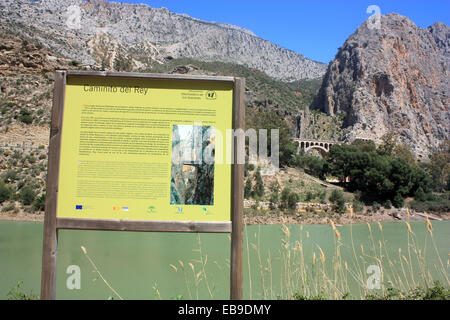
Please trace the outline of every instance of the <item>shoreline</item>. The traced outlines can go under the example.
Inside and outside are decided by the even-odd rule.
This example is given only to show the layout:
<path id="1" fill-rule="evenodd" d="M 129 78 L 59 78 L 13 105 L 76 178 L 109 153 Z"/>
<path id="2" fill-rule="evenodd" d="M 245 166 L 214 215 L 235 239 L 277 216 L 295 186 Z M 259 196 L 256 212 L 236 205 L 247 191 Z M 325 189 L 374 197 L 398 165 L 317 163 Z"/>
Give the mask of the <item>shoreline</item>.
<path id="1" fill-rule="evenodd" d="M 244 214 L 243 221 L 245 225 L 264 225 L 287 224 L 297 224 L 314 225 L 329 224 L 331 220 L 336 225 L 345 225 L 366 223 L 381 222 L 419 221 L 425 221 L 426 219 L 422 213 L 418 214 L 413 213 L 407 216 L 395 216 L 385 211 L 380 211 L 371 215 L 363 214 L 353 214 L 351 217 L 349 213 L 341 214 L 336 213 L 332 214 L 308 213 L 304 214 L 288 213 L 280 212 L 274 213 L 252 214 Z M 22 212 L 16 214 L 4 213 L 0 214 L 0 221 L 35 222 L 44 222 L 44 213 L 34 214 Z M 434 215 L 429 215 L 430 220 L 436 221 L 440 219 L 444 221 L 450 220 L 450 213 L 445 213 L 438 217 Z"/>

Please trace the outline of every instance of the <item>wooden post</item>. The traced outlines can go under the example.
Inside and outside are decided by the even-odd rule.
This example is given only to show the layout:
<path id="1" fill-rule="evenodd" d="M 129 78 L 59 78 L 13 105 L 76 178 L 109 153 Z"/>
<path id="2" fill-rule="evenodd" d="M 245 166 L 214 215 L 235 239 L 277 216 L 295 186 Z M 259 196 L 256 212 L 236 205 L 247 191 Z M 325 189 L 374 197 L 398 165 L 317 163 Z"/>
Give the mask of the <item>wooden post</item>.
<path id="1" fill-rule="evenodd" d="M 57 250 L 57 233 L 56 218 L 58 185 L 58 175 L 60 156 L 61 134 L 61 128 L 65 93 L 66 71 L 57 71 L 55 77 L 55 85 L 53 101 L 49 149 L 47 181 L 44 227 L 42 266 L 41 289 L 41 299 L 46 300 L 54 300 L 56 295 L 56 272 Z"/>
<path id="2" fill-rule="evenodd" d="M 238 143 L 244 143 L 245 148 L 245 139 L 240 139 L 234 135 L 234 148 L 232 171 L 232 223 L 231 246 L 230 275 L 230 300 L 241 300 L 243 297 L 243 199 L 244 201 L 243 190 L 244 164 L 237 163 L 238 156 L 238 152 L 245 149 L 238 145 Z M 233 127 L 235 130 L 240 129 L 245 129 L 245 80 L 240 78 L 236 78 L 234 88 L 233 115 Z"/>

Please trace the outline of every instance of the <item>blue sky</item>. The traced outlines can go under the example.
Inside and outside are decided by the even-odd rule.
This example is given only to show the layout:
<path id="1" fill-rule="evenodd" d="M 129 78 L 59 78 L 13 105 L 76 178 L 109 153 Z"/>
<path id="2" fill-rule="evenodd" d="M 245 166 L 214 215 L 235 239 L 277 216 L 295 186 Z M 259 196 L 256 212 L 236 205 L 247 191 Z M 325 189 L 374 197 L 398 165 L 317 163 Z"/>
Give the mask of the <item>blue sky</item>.
<path id="1" fill-rule="evenodd" d="M 117 2 L 144 3 L 154 7 L 165 7 L 176 13 L 185 13 L 196 18 L 206 20 L 232 24 L 249 29 L 258 36 L 288 49 L 301 53 L 310 59 L 326 63 L 333 59 L 337 51 L 349 35 L 353 33 L 358 26 L 372 14 L 365 13 L 368 5 L 377 5 L 383 14 L 394 12 L 407 16 L 420 27 L 428 27 L 438 20 L 450 25 L 450 0 L 430 0 L 426 1 L 400 0 L 381 1 L 377 0 L 311 0 L 307 1 L 299 0 L 123 0 Z"/>

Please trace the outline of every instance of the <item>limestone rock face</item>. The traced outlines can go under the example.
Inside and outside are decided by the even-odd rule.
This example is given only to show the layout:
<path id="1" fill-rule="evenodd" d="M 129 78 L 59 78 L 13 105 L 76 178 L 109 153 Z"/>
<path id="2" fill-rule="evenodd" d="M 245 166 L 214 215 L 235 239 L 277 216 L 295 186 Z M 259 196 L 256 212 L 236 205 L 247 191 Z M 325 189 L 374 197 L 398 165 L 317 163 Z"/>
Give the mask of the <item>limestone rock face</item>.
<path id="1" fill-rule="evenodd" d="M 310 107 L 323 110 L 331 115 L 344 114 L 345 139 L 350 141 L 360 137 L 377 141 L 387 132 L 395 132 L 402 142 L 410 146 L 413 152 L 419 157 L 428 155 L 430 147 L 436 147 L 442 139 L 450 139 L 450 28 L 446 25 L 438 22 L 426 29 L 418 27 L 406 17 L 397 14 L 381 15 L 380 28 L 372 28 L 366 21 L 346 41 L 330 64 L 318 94 Z"/>
<path id="2" fill-rule="evenodd" d="M 0 19 L 1 23 L 25 35 L 32 36 L 54 51 L 64 56 L 75 58 L 86 64 L 98 63 L 97 51 L 106 51 L 98 43 L 97 39 L 108 39 L 106 45 L 112 56 L 120 52 L 131 52 L 136 59 L 135 66 L 141 66 L 145 61 L 162 62 L 166 58 L 174 58 L 187 57 L 205 61 L 217 61 L 237 63 L 262 71 L 275 78 L 285 80 L 313 79 L 323 76 L 326 70 L 326 64 L 310 60 L 298 53 L 285 49 L 258 37 L 248 30 L 232 25 L 205 21 L 174 13 L 165 8 L 153 8 L 149 6 L 97 0 L 42 0 L 38 1 L 20 0 L 1 0 L 0 5 Z"/>

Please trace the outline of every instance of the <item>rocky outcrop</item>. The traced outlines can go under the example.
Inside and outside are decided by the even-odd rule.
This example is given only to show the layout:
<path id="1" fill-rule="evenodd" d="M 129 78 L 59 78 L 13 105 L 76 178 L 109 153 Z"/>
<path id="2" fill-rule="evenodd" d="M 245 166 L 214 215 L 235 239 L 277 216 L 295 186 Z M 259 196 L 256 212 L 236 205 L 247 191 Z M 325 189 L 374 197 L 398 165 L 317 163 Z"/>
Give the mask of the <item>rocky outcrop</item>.
<path id="1" fill-rule="evenodd" d="M 386 132 L 395 132 L 402 142 L 410 146 L 417 156 L 426 156 L 429 152 L 429 148 L 437 146 L 441 140 L 450 138 L 450 28 L 444 24 L 438 22 L 426 29 L 418 27 L 406 17 L 397 14 L 381 15 L 380 28 L 372 28 L 365 22 L 344 43 L 329 66 L 320 90 L 311 107 L 324 111 L 331 115 L 344 114 L 345 139 L 350 141 L 357 138 L 371 139 L 378 141 Z"/>
<path id="2" fill-rule="evenodd" d="M 204 61 L 217 61 L 237 63 L 260 70 L 275 78 L 283 80 L 295 80 L 321 77 L 325 73 L 326 65 L 306 58 L 301 54 L 285 49 L 254 35 L 251 31 L 227 24 L 204 21 L 187 16 L 173 13 L 165 8 L 153 8 L 146 5 L 139 5 L 98 0 L 43 0 L 34 2 L 27 0 L 1 0 L 0 5 L 0 21 L 15 31 L 27 35 L 32 35 L 47 47 L 64 56 L 76 58 L 87 64 L 99 64 L 98 47 L 95 46 L 100 35 L 110 41 L 106 44 L 112 55 L 125 50 L 134 58 L 135 68 L 148 68 L 147 62 L 161 63 L 166 58 L 188 57 Z"/>

